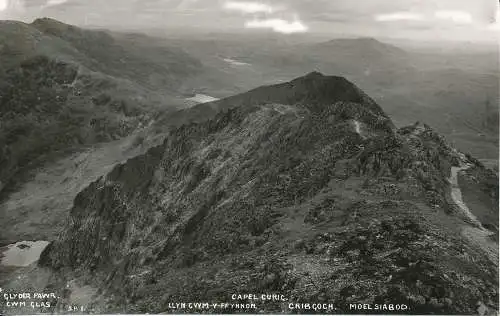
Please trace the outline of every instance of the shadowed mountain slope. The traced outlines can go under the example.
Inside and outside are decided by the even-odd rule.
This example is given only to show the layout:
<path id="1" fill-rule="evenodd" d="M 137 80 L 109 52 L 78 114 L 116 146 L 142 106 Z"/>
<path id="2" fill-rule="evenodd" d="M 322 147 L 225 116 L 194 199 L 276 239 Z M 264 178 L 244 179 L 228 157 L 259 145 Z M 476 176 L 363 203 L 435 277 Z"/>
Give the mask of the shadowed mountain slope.
<path id="1" fill-rule="evenodd" d="M 201 66 L 199 62 L 181 50 L 151 41 L 148 47 L 143 39 L 140 45 L 135 45 L 134 39 L 123 39 L 104 31 L 86 30 L 51 19 L 36 19 L 32 24 L 13 21 L 0 21 L 0 191 L 12 181 L 22 182 L 24 177 L 21 173 L 31 170 L 38 164 L 46 162 L 55 153 L 73 152 L 80 147 L 118 139 L 129 134 L 142 124 L 149 123 L 158 113 L 176 110 L 183 103 L 177 98 L 176 90 L 185 79 L 196 74 Z"/>
<path id="2" fill-rule="evenodd" d="M 493 311 L 498 309 L 497 261 L 489 250 L 497 241 L 478 238 L 494 233 L 482 227 L 494 218 L 483 213 L 478 223 L 457 202 L 452 189 L 454 168 L 469 166 L 475 170 L 478 184 L 493 176 L 476 160 L 457 151 L 428 126 L 417 124 L 398 130 L 375 103 L 346 79 L 313 73 L 285 84 L 261 88 L 208 105 L 224 110 L 210 118 L 213 108 L 200 117 L 200 108 L 192 110 L 197 121 L 171 130 L 162 144 L 118 166 L 83 190 L 76 198 L 64 231 L 42 254 L 40 264 L 59 272 L 50 288 L 56 289 L 70 279 L 100 290 L 88 301 L 87 310 L 94 312 L 172 313 L 169 302 L 230 302 L 232 293 L 277 293 L 286 296 L 288 302 L 255 301 L 256 306 L 234 312 L 290 312 L 289 303 L 312 302 L 333 304 L 336 313 L 352 313 L 349 303 L 406 304 L 413 314 L 474 314 L 479 301 Z M 499 212 L 491 205 L 480 210 L 491 215 Z M 486 185 L 478 189 L 488 192 L 495 189 Z M 371 311 L 385 314 L 387 310 Z M 206 311 L 221 312 L 215 308 Z"/>
<path id="3" fill-rule="evenodd" d="M 44 18 L 35 20 L 31 25 L 45 34 L 59 38 L 71 45 L 86 57 L 89 68 L 115 76 L 126 78 L 139 83 L 151 89 L 160 89 L 175 92 L 175 88 L 179 87 L 183 80 L 200 72 L 202 66 L 200 62 L 183 51 L 176 47 L 158 43 L 152 38 L 146 43 L 147 35 L 130 35 L 114 34 L 110 32 L 93 30 L 86 30 L 51 19 Z"/>

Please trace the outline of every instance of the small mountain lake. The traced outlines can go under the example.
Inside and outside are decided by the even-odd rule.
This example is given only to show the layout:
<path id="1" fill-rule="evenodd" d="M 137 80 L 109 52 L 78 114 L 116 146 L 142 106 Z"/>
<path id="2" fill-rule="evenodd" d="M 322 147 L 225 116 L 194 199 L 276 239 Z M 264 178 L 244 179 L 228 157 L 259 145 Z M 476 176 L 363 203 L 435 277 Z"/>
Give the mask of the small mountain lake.
<path id="1" fill-rule="evenodd" d="M 39 260 L 39 258 L 42 252 L 47 246 L 50 243 L 47 241 L 23 241 L 8 245 L 4 247 L 0 248 L 0 265 L 7 266 L 21 267 L 25 267 Z"/>
<path id="2" fill-rule="evenodd" d="M 195 96 L 188 98 L 185 99 L 188 101 L 199 103 L 204 103 L 211 102 L 219 100 L 220 99 L 216 98 L 203 94 L 196 94 Z"/>
<path id="3" fill-rule="evenodd" d="M 248 63 L 243 62 L 239 61 L 229 58 L 224 58 L 223 60 L 233 66 L 250 66 L 250 64 Z"/>

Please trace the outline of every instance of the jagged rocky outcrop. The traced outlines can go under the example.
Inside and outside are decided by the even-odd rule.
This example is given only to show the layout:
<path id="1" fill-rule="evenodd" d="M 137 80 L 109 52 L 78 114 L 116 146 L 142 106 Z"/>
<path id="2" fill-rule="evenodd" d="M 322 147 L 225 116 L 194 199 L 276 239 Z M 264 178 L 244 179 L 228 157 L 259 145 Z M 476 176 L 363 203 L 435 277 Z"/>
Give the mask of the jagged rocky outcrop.
<path id="1" fill-rule="evenodd" d="M 180 312 L 168 308 L 168 302 L 228 302 L 232 293 L 280 293 L 290 300 L 284 304 L 276 302 L 259 302 L 246 312 L 288 312 L 288 302 L 333 303 L 337 313 L 360 313 L 349 309 L 349 303 L 406 304 L 412 313 L 474 314 L 479 302 L 491 310 L 498 310 L 497 267 L 477 248 L 461 236 L 461 227 L 468 224 L 455 211 L 448 181 L 451 167 L 469 163 L 482 170 L 482 166 L 451 147 L 429 127 L 419 124 L 398 130 L 376 103 L 345 79 L 313 73 L 283 85 L 262 88 L 212 104 L 227 109 L 211 118 L 208 111 L 204 120 L 198 117 L 200 108 L 192 110 L 199 123 L 186 124 L 170 131 L 163 144 L 114 168 L 112 172 L 93 183 L 76 197 L 65 231 L 42 254 L 39 264 L 58 270 L 64 279 L 81 278 L 100 288 L 102 296 L 94 300 L 90 310 L 112 312 Z M 229 108 L 233 100 L 238 107 Z M 388 310 L 372 311 L 385 314 Z"/>

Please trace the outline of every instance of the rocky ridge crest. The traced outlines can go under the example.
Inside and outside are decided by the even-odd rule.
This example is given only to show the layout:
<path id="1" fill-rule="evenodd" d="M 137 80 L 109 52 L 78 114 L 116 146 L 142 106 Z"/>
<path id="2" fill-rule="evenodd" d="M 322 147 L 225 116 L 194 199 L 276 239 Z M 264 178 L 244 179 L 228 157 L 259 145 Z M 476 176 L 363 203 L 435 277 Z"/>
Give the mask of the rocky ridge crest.
<path id="1" fill-rule="evenodd" d="M 450 167 L 470 164 L 481 170 L 485 169 L 479 162 L 458 152 L 428 126 L 418 124 L 398 130 L 376 103 L 345 79 L 314 73 L 282 85 L 262 88 L 214 103 L 212 108 L 227 107 L 221 113 L 172 129 L 163 144 L 114 168 L 112 172 L 93 183 L 76 197 L 66 229 L 43 253 L 40 264 L 59 270 L 63 278 L 80 278 L 101 289 L 103 295 L 94 300 L 93 310 L 111 312 L 169 312 L 166 301 L 229 300 L 228 293 L 282 293 L 292 302 L 308 301 L 335 302 L 338 313 L 349 313 L 349 303 L 403 303 L 411 307 L 411 312 L 450 314 L 475 312 L 477 302 L 481 301 L 491 309 L 498 310 L 497 267 L 478 249 L 461 236 L 460 227 L 470 225 L 457 215 L 450 193 Z M 285 305 L 260 303 L 257 311 L 282 312 Z M 192 117 L 199 117 L 198 107 Z"/>

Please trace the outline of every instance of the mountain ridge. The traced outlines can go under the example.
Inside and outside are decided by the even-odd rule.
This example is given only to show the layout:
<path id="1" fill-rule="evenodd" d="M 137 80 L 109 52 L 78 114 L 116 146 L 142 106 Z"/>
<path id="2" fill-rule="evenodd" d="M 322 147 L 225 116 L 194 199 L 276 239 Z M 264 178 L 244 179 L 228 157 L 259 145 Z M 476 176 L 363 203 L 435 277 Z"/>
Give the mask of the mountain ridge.
<path id="1" fill-rule="evenodd" d="M 66 229 L 42 254 L 39 264 L 60 271 L 62 278 L 85 280 L 107 295 L 95 298 L 88 308 L 96 312 L 165 312 L 168 301 L 227 300 L 227 294 L 248 291 L 258 293 L 282 293 L 292 302 L 308 301 L 335 302 L 336 312 L 346 313 L 350 303 L 406 303 L 414 313 L 472 313 L 478 301 L 497 311 L 494 263 L 460 234 L 462 227 L 473 227 L 462 218 L 452 197 L 448 179 L 451 167 L 469 164 L 475 169 L 487 172 L 479 162 L 456 151 L 437 133 L 425 125 L 418 124 L 397 130 L 390 121 L 373 125 L 363 120 L 365 114 L 386 118 L 384 113 L 376 113 L 373 103 L 360 104 L 341 97 L 327 101 L 320 96 L 309 99 L 319 103 L 305 106 L 300 103 L 308 93 L 278 95 L 274 100 L 260 90 L 254 90 L 257 96 L 242 95 L 229 100 L 242 101 L 226 109 L 212 117 L 171 129 L 161 145 L 116 167 L 107 175 L 92 183 L 76 197 Z M 320 73 L 313 73 L 276 87 L 278 91 L 287 85 L 313 81 L 324 78 Z M 248 312 L 283 312 L 279 304 L 261 304 Z M 347 95 L 355 100 L 363 100 L 362 94 Z M 277 99 L 293 102 L 289 104 L 277 103 Z M 305 286 L 309 282 L 316 284 L 314 289 Z M 470 279 L 464 288 L 463 278 Z"/>
<path id="2" fill-rule="evenodd" d="M 344 46 L 357 45 L 363 47 L 369 47 L 375 51 L 380 51 L 378 52 L 386 51 L 390 51 L 399 53 L 403 55 L 407 53 L 405 50 L 394 45 L 379 40 L 372 37 L 357 37 L 355 38 L 338 38 L 323 42 L 317 44 L 318 47 L 331 45 L 338 46 Z"/>
<path id="3" fill-rule="evenodd" d="M 172 111 L 183 105 L 177 94 L 177 90 L 186 78 L 195 74 L 202 67 L 199 62 L 181 50 L 167 45 L 159 46 L 153 42 L 148 46 L 144 44 L 134 47 L 133 42 L 121 39 L 106 31 L 88 30 L 47 18 L 35 19 L 31 24 L 15 21 L 0 21 L 0 89 L 0 116 L 2 120 L 0 127 L 0 192 L 7 187 L 14 189 L 27 178 L 27 174 L 45 161 L 47 155 L 57 154 L 63 155 L 90 145 L 114 140 L 128 135 L 141 124 L 148 124 L 157 113 Z"/>
<path id="4" fill-rule="evenodd" d="M 87 30 L 49 18 L 41 18 L 33 21 L 30 25 L 44 33 L 60 38 L 68 42 L 94 61 L 90 64 L 98 70 L 114 75 L 123 76 L 129 79 L 135 80 L 151 88 L 173 90 L 178 81 L 196 73 L 202 66 L 200 62 L 176 47 L 155 47 L 165 55 L 159 60 L 150 59 L 147 47 L 134 48 L 134 45 L 127 45 L 126 39 L 119 38 L 110 31 L 102 30 Z"/>
<path id="5" fill-rule="evenodd" d="M 200 104 L 188 109 L 182 110 L 159 122 L 178 126 L 186 121 L 195 122 L 202 121 L 222 110 L 226 110 L 233 107 L 244 107 L 259 104 L 271 104 L 271 103 L 296 105 L 302 110 L 315 112 L 319 112 L 323 111 L 325 107 L 333 106 L 336 102 L 347 102 L 361 104 L 374 116 L 379 117 L 381 121 L 386 121 L 389 129 L 395 126 L 376 102 L 355 85 L 343 77 L 339 76 L 326 76 L 316 70 L 303 76 L 294 79 L 288 82 L 255 88 L 247 92 L 232 96 L 216 101 Z"/>

